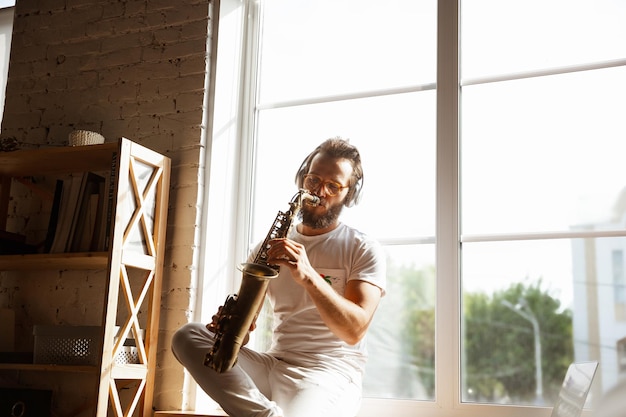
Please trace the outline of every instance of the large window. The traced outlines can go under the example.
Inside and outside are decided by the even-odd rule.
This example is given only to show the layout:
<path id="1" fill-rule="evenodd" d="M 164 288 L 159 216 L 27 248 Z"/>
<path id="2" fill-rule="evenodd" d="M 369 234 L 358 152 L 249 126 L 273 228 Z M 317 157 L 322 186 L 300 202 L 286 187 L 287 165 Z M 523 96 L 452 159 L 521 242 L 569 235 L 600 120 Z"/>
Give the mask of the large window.
<path id="1" fill-rule="evenodd" d="M 618 380 L 618 342 L 626 336 L 626 323 L 616 319 L 615 301 L 624 293 L 615 274 L 615 256 L 626 244 L 624 137 L 626 129 L 622 121 L 626 106 L 626 28 L 619 19 L 626 15 L 626 3 L 620 0 L 446 1 L 294 0 L 222 1 L 221 28 L 233 43 L 218 52 L 217 99 L 233 104 L 219 108 L 214 127 L 212 171 L 229 161 L 239 169 L 221 167 L 226 176 L 212 175 L 208 193 L 225 192 L 233 203 L 229 213 L 217 217 L 221 227 L 234 232 L 231 247 L 222 242 L 218 252 L 229 246 L 235 255 L 220 257 L 229 262 L 241 257 L 266 234 L 278 210 L 284 210 L 295 189 L 292 179 L 303 157 L 326 137 L 348 137 L 363 153 L 365 176 L 363 203 L 345 211 L 342 220 L 376 237 L 385 246 L 388 257 L 388 294 L 383 300 L 368 338 L 369 353 L 362 417 L 378 415 L 499 415 L 504 406 L 552 406 L 569 361 L 599 360 L 601 366 L 590 398 L 597 399 Z M 224 55 L 233 67 L 220 73 Z M 541 409 L 524 408 L 524 413 L 541 415 Z M 265 340 L 257 336 L 257 347 L 262 350 Z"/>

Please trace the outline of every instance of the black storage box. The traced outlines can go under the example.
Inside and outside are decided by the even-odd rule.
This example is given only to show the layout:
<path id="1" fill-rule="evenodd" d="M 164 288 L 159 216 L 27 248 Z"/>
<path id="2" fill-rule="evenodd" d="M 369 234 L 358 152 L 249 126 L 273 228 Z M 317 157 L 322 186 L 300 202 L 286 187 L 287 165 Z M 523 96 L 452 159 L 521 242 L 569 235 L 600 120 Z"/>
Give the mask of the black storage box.
<path id="1" fill-rule="evenodd" d="M 44 390 L 13 388 L 0 388 L 0 417 L 51 417 L 51 403 L 52 391 Z"/>

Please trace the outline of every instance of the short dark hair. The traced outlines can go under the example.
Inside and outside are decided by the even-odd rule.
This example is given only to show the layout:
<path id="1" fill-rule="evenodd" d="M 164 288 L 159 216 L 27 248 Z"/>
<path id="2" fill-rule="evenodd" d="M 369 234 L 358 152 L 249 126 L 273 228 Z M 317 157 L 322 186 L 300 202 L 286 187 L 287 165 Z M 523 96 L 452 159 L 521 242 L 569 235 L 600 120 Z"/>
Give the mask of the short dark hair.
<path id="1" fill-rule="evenodd" d="M 332 158 L 341 159 L 346 159 L 351 163 L 353 170 L 349 185 L 349 190 L 343 205 L 349 207 L 358 204 L 361 195 L 361 191 L 363 184 L 363 172 L 360 154 L 357 148 L 349 143 L 349 141 L 339 137 L 335 137 L 326 140 L 322 143 L 305 158 L 297 172 L 295 178 L 295 182 L 298 188 L 303 188 L 304 175 L 308 174 L 313 160 L 318 154 L 323 154 Z"/>

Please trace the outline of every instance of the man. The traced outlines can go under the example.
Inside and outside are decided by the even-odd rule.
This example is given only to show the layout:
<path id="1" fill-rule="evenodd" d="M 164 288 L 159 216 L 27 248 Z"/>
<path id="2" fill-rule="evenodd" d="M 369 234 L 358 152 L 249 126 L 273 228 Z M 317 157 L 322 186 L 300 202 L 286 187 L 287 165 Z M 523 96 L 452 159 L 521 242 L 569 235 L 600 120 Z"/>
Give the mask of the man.
<path id="1" fill-rule="evenodd" d="M 319 197 L 320 201 L 316 206 L 304 203 L 301 210 L 301 222 L 293 227 L 288 238 L 271 240 L 267 263 L 280 265 L 280 276 L 270 280 L 267 293 L 274 313 L 274 329 L 272 345 L 268 352 L 262 353 L 243 347 L 233 368 L 223 373 L 218 373 L 203 365 L 205 355 L 213 345 L 215 322 L 209 324 L 191 323 L 182 327 L 172 338 L 172 351 L 202 388 L 232 417 L 355 417 L 360 404 L 362 379 L 366 358 L 364 338 L 385 288 L 385 254 L 378 243 L 338 220 L 343 208 L 358 203 L 363 182 L 360 154 L 356 148 L 343 139 L 333 138 L 324 142 L 306 157 L 296 175 L 296 185 Z"/>

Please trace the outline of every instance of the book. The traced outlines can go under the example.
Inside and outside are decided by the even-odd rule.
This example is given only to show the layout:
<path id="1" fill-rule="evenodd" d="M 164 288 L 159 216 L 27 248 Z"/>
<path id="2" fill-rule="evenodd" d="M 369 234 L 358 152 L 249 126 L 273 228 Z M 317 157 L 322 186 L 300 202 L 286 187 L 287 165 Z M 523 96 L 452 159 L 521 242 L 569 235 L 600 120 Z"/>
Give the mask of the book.
<path id="1" fill-rule="evenodd" d="M 96 213 L 96 217 L 94 220 L 94 229 L 89 251 L 104 251 L 104 245 L 107 211 L 108 191 L 110 179 L 107 175 L 104 181 L 99 183 L 98 198 L 98 205 Z"/>
<path id="2" fill-rule="evenodd" d="M 89 199 L 86 206 L 83 220 L 84 219 L 79 235 L 75 237 L 75 239 L 73 251 L 82 252 L 91 251 L 92 245 L 92 241 L 94 236 L 96 223 L 98 216 L 98 203 L 100 199 L 100 195 L 97 193 L 93 193 L 89 195 Z"/>
<path id="3" fill-rule="evenodd" d="M 73 221 L 73 227 L 70 232 L 70 236 L 66 248 L 66 252 L 78 252 L 89 251 L 91 248 L 91 241 L 93 236 L 95 224 L 95 220 L 97 216 L 98 203 L 100 188 L 100 184 L 104 182 L 104 177 L 91 172 L 86 172 L 83 176 L 81 186 L 81 190 L 79 194 L 78 205 L 75 209 Z"/>
<path id="4" fill-rule="evenodd" d="M 75 211 L 78 201 L 83 179 L 83 175 L 75 175 L 63 180 L 63 184 L 61 198 L 59 209 L 59 215 L 55 233 L 54 239 L 50 248 L 50 253 L 60 253 L 65 252 L 69 238 Z"/>
<path id="5" fill-rule="evenodd" d="M 71 248 L 75 234 L 75 230 L 80 218 L 79 214 L 81 207 L 83 198 L 85 193 L 85 189 L 87 185 L 88 175 L 87 171 L 80 176 L 81 180 L 78 195 L 73 206 L 69 206 L 68 209 L 72 211 L 68 237 L 67 238 L 63 252 L 71 252 Z"/>
<path id="6" fill-rule="evenodd" d="M 56 182 L 55 189 L 48 228 L 43 250 L 44 253 L 49 253 L 51 249 L 55 237 L 59 215 L 61 200 L 62 193 L 63 189 L 63 180 L 57 180 Z"/>

